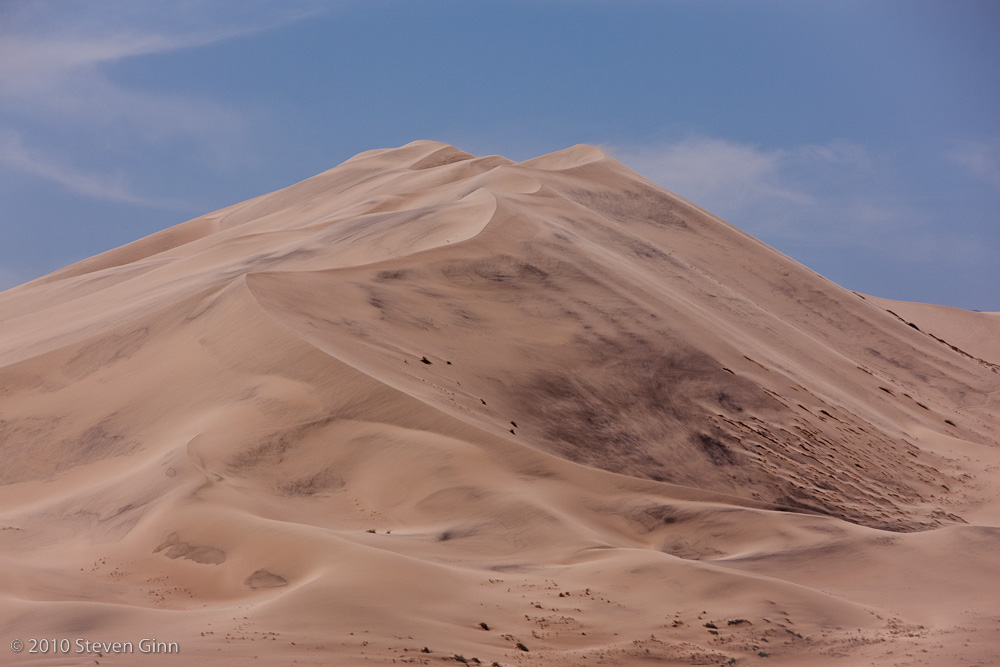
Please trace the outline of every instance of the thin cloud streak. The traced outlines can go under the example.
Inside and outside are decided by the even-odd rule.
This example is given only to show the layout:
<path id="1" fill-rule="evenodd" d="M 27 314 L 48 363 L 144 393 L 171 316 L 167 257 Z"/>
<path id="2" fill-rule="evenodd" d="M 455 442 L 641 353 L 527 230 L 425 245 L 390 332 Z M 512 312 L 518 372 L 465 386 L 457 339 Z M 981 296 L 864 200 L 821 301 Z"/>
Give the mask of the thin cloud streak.
<path id="1" fill-rule="evenodd" d="M 738 210 L 760 201 L 777 200 L 795 203 L 809 203 L 811 199 L 808 194 L 790 187 L 782 182 L 781 168 L 788 155 L 785 151 L 768 150 L 715 138 L 697 138 L 654 147 L 631 149 L 619 149 L 611 148 L 611 152 L 637 171 L 696 202 L 710 200 L 729 209 Z"/>
<path id="2" fill-rule="evenodd" d="M 696 137 L 649 147 L 607 147 L 608 152 L 646 177 L 770 243 L 801 248 L 850 250 L 854 248 L 897 260 L 963 262 L 982 259 L 983 251 L 961 235 L 940 231 L 946 228 L 934 223 L 939 211 L 914 204 L 893 160 L 874 154 L 862 145 L 844 142 L 779 149 L 764 148 L 713 137 Z M 966 166 L 990 177 L 993 164 L 977 153 L 967 153 Z"/>
<path id="3" fill-rule="evenodd" d="M 108 78 L 105 66 L 130 58 L 212 44 L 255 31 L 249 28 L 198 29 L 193 32 L 170 33 L 169 29 L 140 25 L 114 26 L 96 25 L 84 15 L 79 25 L 53 26 L 44 31 L 29 25 L 23 34 L 10 34 L 12 27 L 0 31 L 0 108 L 10 116 L 35 119 L 40 114 L 56 116 L 70 125 L 86 129 L 114 127 L 116 133 L 151 126 L 155 131 L 139 137 L 148 141 L 160 136 L 175 134 L 208 134 L 239 121 L 238 113 L 211 102 L 177 95 L 151 93 L 121 85 Z"/>
<path id="4" fill-rule="evenodd" d="M 56 160 L 25 148 L 18 135 L 10 133 L 1 133 L 0 138 L 0 165 L 7 169 L 31 175 L 60 184 L 71 191 L 91 198 L 114 202 L 161 208 L 180 208 L 176 204 L 144 197 L 131 192 L 126 186 L 122 177 L 102 177 L 88 171 L 60 163 Z"/>
<path id="5" fill-rule="evenodd" d="M 71 3 L 33 0 L 29 2 L 13 2 L 0 8 L 0 38 L 0 85 L 33 82 L 39 78 L 137 56 L 155 54 L 203 46 L 263 32 L 313 16 L 328 10 L 329 6 L 318 3 L 299 3 L 291 9 L 261 0 L 246 0 L 235 2 L 191 0 L 165 3 L 139 2 L 117 5 L 112 8 L 98 3 Z"/>
<path id="6" fill-rule="evenodd" d="M 175 151 L 182 146 L 188 156 L 202 163 L 228 164 L 245 151 L 252 120 L 241 110 L 210 99 L 175 93 L 156 92 L 115 81 L 108 73 L 110 65 L 135 57 L 205 46 L 272 29 L 316 13 L 320 5 L 300 5 L 292 11 L 261 2 L 221 3 L 191 1 L 162 7 L 156 3 L 118 4 L 110 11 L 106 5 L 41 2 L 8 4 L 0 9 L 0 137 L 5 154 L 0 161 L 6 168 L 55 182 L 78 194 L 109 201 L 163 207 L 166 203 L 132 193 L 122 178 L 101 175 L 70 165 L 87 163 L 106 154 L 116 154 L 119 162 L 147 163 L 158 156 L 157 151 Z M 43 127 L 57 127 L 64 140 L 56 145 Z"/>
<path id="7" fill-rule="evenodd" d="M 994 189 L 1000 192 L 1000 140 L 979 142 L 969 141 L 962 142 L 957 145 L 948 153 L 947 158 L 975 178 L 986 182 Z"/>

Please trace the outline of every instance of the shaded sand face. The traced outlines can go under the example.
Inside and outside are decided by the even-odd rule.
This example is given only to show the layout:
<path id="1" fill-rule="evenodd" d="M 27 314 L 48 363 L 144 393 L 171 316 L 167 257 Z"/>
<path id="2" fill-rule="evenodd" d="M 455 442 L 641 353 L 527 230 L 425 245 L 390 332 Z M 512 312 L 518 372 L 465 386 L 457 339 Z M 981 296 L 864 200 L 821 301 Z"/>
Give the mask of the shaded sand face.
<path id="1" fill-rule="evenodd" d="M 15 665 L 149 664 L 288 665 L 426 664 L 575 665 L 590 664 L 953 665 L 1000 664 L 1000 396 L 999 315 L 892 302 L 847 292 L 692 204 L 648 182 L 594 148 L 579 146 L 518 164 L 496 156 L 478 158 L 441 143 L 416 142 L 397 149 L 370 151 L 302 183 L 204 216 L 0 294 L 0 663 Z M 56 639 L 56 651 L 31 654 L 31 640 Z"/>

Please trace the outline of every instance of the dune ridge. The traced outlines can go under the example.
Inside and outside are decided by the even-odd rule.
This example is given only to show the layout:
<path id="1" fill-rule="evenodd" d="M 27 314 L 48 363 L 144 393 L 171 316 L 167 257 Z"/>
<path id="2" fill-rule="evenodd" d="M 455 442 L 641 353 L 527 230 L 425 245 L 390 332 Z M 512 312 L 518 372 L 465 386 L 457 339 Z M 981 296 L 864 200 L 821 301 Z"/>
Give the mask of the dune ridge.
<path id="1" fill-rule="evenodd" d="M 0 294 L 0 623 L 4 638 L 58 637 L 133 642 L 152 635 L 180 644 L 179 654 L 104 654 L 99 664 L 243 664 L 254 657 L 268 665 L 460 662 L 509 665 L 646 664 L 986 664 L 1000 659 L 995 600 L 1000 598 L 1000 568 L 989 555 L 1000 545 L 997 315 L 891 302 L 846 291 L 711 214 L 642 178 L 595 147 L 579 146 L 518 163 L 497 156 L 477 157 L 445 144 L 421 140 L 399 148 L 369 151 L 299 184 L 209 214 Z M 9 655 L 4 664 L 93 664 L 94 655 Z"/>

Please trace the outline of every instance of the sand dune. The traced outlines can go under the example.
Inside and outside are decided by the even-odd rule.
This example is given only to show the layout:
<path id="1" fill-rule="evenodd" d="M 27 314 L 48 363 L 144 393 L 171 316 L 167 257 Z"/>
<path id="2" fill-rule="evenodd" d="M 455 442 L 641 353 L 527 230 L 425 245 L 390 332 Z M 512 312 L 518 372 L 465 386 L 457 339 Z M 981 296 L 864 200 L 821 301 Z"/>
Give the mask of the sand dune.
<path id="1" fill-rule="evenodd" d="M 971 665 L 1000 663 L 1000 562 L 1000 356 L 998 315 L 899 303 L 848 292 L 705 211 L 642 178 L 593 147 L 579 146 L 519 163 L 422 140 L 396 149 L 369 151 L 302 183 L 198 218 L 0 294 L 0 626 L 4 640 L 69 639 L 69 651 L 4 653 L 4 665 L 158 664 L 420 664 L 579 665 L 584 664 Z M 131 642 L 132 653 L 79 651 L 77 640 Z M 173 651 L 142 652 L 141 638 L 154 638 Z"/>

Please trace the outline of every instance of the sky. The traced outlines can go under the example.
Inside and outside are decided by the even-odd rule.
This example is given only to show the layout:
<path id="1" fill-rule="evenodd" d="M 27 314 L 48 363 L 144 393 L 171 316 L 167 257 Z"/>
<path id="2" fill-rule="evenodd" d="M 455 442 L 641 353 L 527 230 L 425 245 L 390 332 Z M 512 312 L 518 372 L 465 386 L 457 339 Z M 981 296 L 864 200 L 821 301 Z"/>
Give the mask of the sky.
<path id="1" fill-rule="evenodd" d="M 1000 3 L 989 0 L 492 0 L 310 0 L 275 2 L 264 0 L 0 0 L 0 290 L 191 218 L 300 181 L 368 149 L 398 146 L 420 138 L 444 141 L 476 155 L 499 154 L 518 161 L 580 143 L 594 144 L 647 177 L 725 219 L 848 289 L 884 297 L 1000 312 Z"/>

